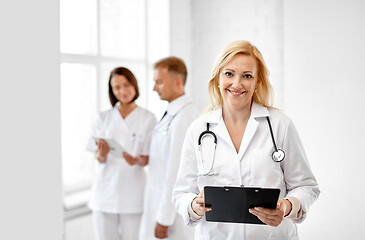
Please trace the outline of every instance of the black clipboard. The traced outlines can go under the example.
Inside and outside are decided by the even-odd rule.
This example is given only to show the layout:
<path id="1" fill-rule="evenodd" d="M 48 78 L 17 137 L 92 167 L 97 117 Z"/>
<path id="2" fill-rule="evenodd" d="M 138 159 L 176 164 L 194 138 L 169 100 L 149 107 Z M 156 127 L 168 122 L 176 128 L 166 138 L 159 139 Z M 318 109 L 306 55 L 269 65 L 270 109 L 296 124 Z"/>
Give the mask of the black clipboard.
<path id="1" fill-rule="evenodd" d="M 277 205 L 278 197 L 279 199 L 280 189 L 274 188 L 237 187 L 220 187 L 206 186 L 204 189 L 205 206 L 213 209 L 205 213 L 206 221 L 219 222 L 244 223 L 253 224 L 265 224 L 255 216 L 249 212 L 249 209 L 255 207 L 262 207 L 275 209 Z"/>

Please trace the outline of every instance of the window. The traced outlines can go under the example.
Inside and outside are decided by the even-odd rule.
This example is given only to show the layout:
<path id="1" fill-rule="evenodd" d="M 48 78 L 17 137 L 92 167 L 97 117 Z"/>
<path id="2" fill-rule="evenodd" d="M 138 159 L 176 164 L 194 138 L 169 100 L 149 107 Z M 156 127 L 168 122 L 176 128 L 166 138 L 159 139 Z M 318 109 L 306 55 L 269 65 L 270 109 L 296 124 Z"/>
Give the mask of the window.
<path id="1" fill-rule="evenodd" d="M 146 106 L 148 95 L 144 94 L 150 86 L 149 84 L 140 84 L 147 81 L 148 70 L 146 32 L 146 0 L 60 0 L 60 31 L 61 71 L 61 124 L 63 172 L 63 179 L 66 192 L 71 190 L 90 186 L 93 174 L 93 167 L 96 162 L 92 154 L 85 151 L 91 129 L 98 112 L 110 108 L 108 97 L 107 83 L 110 71 L 119 66 L 125 66 L 132 70 L 138 79 L 141 93 L 138 104 Z"/>

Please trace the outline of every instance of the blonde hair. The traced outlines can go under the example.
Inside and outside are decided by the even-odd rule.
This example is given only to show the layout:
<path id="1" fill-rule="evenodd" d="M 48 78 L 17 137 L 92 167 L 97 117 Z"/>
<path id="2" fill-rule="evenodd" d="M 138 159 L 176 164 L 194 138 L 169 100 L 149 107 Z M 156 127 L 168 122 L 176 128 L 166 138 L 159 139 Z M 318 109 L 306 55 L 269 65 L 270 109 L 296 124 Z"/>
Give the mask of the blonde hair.
<path id="1" fill-rule="evenodd" d="M 219 75 L 222 69 L 226 64 L 229 61 L 237 54 L 242 54 L 254 57 L 256 61 L 257 67 L 257 77 L 258 79 L 256 89 L 253 95 L 253 101 L 264 106 L 268 108 L 273 108 L 272 103 L 273 97 L 273 93 L 271 85 L 268 78 L 268 70 L 265 64 L 263 57 L 258 49 L 253 45 L 249 42 L 244 40 L 240 40 L 231 43 L 224 48 L 218 55 L 214 63 L 210 77 L 209 86 L 208 90 L 211 104 L 210 109 L 216 108 L 217 106 L 222 105 L 222 97 L 218 86 L 219 84 Z"/>

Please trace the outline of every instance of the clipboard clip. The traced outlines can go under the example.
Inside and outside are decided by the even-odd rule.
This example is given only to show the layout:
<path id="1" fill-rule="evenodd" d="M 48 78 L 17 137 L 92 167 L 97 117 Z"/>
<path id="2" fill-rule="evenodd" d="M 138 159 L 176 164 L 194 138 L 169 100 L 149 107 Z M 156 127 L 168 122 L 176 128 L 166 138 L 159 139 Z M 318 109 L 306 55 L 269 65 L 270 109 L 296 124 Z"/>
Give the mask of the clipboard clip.
<path id="1" fill-rule="evenodd" d="M 261 187 L 251 187 L 253 188 L 255 193 L 261 192 L 260 191 Z M 229 192 L 230 188 L 230 186 L 224 186 L 225 191 L 228 192 Z M 238 186 L 241 188 L 245 188 L 245 186 L 243 185 Z"/>
<path id="2" fill-rule="evenodd" d="M 224 186 L 222 187 L 226 189 L 225 190 L 227 193 L 232 186 Z M 238 186 L 241 188 L 242 188 L 246 187 L 243 185 Z"/>

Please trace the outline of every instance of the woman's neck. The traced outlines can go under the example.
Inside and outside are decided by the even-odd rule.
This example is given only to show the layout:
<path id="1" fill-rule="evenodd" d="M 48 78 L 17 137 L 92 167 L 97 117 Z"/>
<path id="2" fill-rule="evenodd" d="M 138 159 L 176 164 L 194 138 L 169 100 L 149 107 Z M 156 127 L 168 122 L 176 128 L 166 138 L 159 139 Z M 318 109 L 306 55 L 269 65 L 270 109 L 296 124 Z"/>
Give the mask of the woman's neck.
<path id="1" fill-rule="evenodd" d="M 224 104 L 223 103 L 222 110 L 222 114 L 224 122 L 233 144 L 237 153 L 239 152 L 240 147 L 245 130 L 251 113 L 251 104 L 248 105 L 247 108 L 236 109 L 231 107 Z"/>
<path id="2" fill-rule="evenodd" d="M 222 115 L 225 122 L 229 122 L 233 124 L 234 125 L 246 124 L 251 114 L 251 105 L 249 105 L 245 108 L 239 109 L 235 109 L 227 106 L 223 104 L 222 109 Z"/>
<path id="3" fill-rule="evenodd" d="M 131 113 L 137 106 L 135 102 L 130 103 L 126 104 L 121 103 L 118 105 L 118 109 L 123 118 L 124 118 L 130 114 L 128 113 Z"/>

